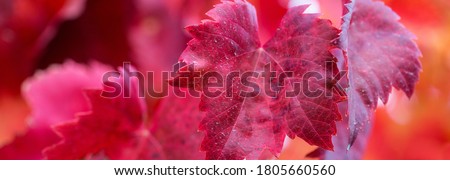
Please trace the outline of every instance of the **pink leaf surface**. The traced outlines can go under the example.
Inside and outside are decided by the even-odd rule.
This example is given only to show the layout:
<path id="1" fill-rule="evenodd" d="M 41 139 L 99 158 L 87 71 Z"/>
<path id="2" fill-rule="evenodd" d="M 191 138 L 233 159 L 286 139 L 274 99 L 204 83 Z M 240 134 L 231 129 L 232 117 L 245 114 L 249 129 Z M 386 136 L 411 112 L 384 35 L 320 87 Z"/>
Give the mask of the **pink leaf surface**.
<path id="1" fill-rule="evenodd" d="M 26 101 L 32 110 L 30 117 L 30 123 L 29 128 L 25 134 L 19 135 L 10 143 L 0 149 L 0 159 L 42 159 L 42 150 L 46 147 L 58 142 L 58 136 L 52 131 L 51 126 L 68 121 L 73 120 L 77 112 L 89 111 L 89 104 L 85 97 L 83 90 L 89 88 L 102 88 L 102 76 L 109 68 L 103 65 L 96 63 L 92 63 L 89 65 L 82 65 L 69 61 L 61 65 L 54 65 L 44 71 L 39 72 L 33 77 L 24 82 L 22 93 Z"/>
<path id="2" fill-rule="evenodd" d="M 202 72 L 214 71 L 220 73 L 224 77 L 231 72 L 262 71 L 269 63 L 277 75 L 289 71 L 295 74 L 278 92 L 283 92 L 292 88 L 294 82 L 301 82 L 304 74 L 308 71 L 313 71 L 325 76 L 326 73 L 335 74 L 337 69 L 325 68 L 326 62 L 330 62 L 335 67 L 335 60 L 328 51 L 333 47 L 332 40 L 337 38 L 338 30 L 332 27 L 330 21 L 318 19 L 318 14 L 302 14 L 308 6 L 298 6 L 288 10 L 275 34 L 263 47 L 260 43 L 256 13 L 254 7 L 245 1 L 238 0 L 234 1 L 224 1 L 206 14 L 213 20 L 204 20 L 201 24 L 187 27 L 187 29 L 194 39 L 189 42 L 187 47 L 179 60 L 189 65 L 194 64 L 196 69 Z M 239 91 L 247 88 L 234 78 L 230 87 L 233 97 L 227 97 L 224 92 L 219 98 L 212 98 L 202 97 L 199 108 L 207 113 L 199 128 L 206 132 L 202 145 L 202 150 L 206 151 L 206 159 L 257 159 L 266 148 L 276 155 L 280 153 L 285 136 L 298 136 L 313 145 L 317 145 L 329 150 L 333 149 L 330 137 L 336 133 L 335 121 L 341 120 L 336 103 L 344 98 L 333 93 L 332 97 L 326 97 L 324 93 L 318 97 L 311 97 L 311 94 L 304 93 L 292 98 L 286 98 L 283 93 L 277 93 L 275 99 L 261 92 L 257 97 L 239 97 Z M 324 91 L 329 90 L 328 81 L 308 80 L 313 87 Z M 263 84 L 272 82 L 263 82 L 260 78 L 257 82 L 260 89 L 264 89 Z"/>
<path id="3" fill-rule="evenodd" d="M 84 113 L 79 113 L 76 120 L 55 126 L 55 130 L 62 139 L 60 142 L 44 150 L 47 159 L 88 159 L 92 157 L 96 157 L 100 154 L 106 158 L 111 159 L 158 159 L 163 158 L 160 146 L 144 125 L 147 120 L 147 115 L 145 102 L 143 98 L 138 97 L 138 90 L 134 80 L 131 86 L 122 86 L 124 91 L 128 89 L 131 92 L 130 97 L 125 97 L 123 92 L 117 97 L 105 97 L 101 96 L 103 90 L 89 90 L 85 91 L 90 103 L 91 110 Z M 117 82 L 121 82 L 122 78 L 119 78 Z M 105 90 L 110 90 L 105 87 Z"/>
<path id="4" fill-rule="evenodd" d="M 102 77 L 104 73 L 111 69 L 104 65 L 94 62 L 88 66 L 76 63 L 72 61 L 68 61 L 62 65 L 56 65 L 51 67 L 44 71 L 37 72 L 34 78 L 32 78 L 24 82 L 22 91 L 24 97 L 33 111 L 32 112 L 33 119 L 32 124 L 39 126 L 50 126 L 67 120 L 71 120 L 75 118 L 74 114 L 78 112 L 89 111 L 89 104 L 84 95 L 83 90 L 88 89 L 98 89 L 102 87 Z M 62 102 L 63 98 L 66 102 Z"/>
<path id="5" fill-rule="evenodd" d="M 421 65 L 418 59 L 422 54 L 413 40 L 415 37 L 402 24 L 398 22 L 399 16 L 381 2 L 369 0 L 357 0 L 346 5 L 350 11 L 344 17 L 344 23 L 342 27 L 341 42 L 341 48 L 347 52 L 349 76 L 349 89 L 348 89 L 350 138 L 349 147 L 353 144 L 358 134 L 363 131 L 368 131 L 373 117 L 373 113 L 377 106 L 378 98 L 386 103 L 392 87 L 402 90 L 409 97 L 413 95 L 414 87 L 418 80 L 418 75 L 421 70 Z"/>

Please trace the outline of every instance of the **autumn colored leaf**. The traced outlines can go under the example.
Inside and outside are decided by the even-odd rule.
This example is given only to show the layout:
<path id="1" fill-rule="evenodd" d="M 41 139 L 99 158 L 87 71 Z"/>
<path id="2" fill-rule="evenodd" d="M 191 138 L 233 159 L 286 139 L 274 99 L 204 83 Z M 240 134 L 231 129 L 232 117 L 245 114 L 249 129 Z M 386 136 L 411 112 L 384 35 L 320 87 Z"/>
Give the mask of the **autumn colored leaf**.
<path id="1" fill-rule="evenodd" d="M 324 77 L 328 73 L 335 75 L 337 71 L 334 57 L 327 51 L 334 46 L 332 41 L 338 37 L 338 30 L 331 26 L 331 21 L 319 19 L 317 14 L 303 14 L 307 6 L 294 7 L 288 10 L 275 34 L 263 47 L 258 36 L 258 26 L 256 14 L 254 7 L 245 1 L 238 0 L 234 1 L 224 1 L 206 14 L 213 20 L 204 20 L 201 24 L 187 27 L 187 29 L 194 39 L 189 42 L 188 46 L 181 56 L 180 61 L 188 66 L 192 65 L 203 74 L 212 71 L 217 72 L 224 77 L 231 72 L 261 72 L 269 63 L 271 69 L 278 75 L 288 71 L 294 74 L 279 90 L 275 99 L 261 92 L 255 97 L 245 97 L 239 96 L 239 92 L 248 88 L 238 80 L 232 79 L 231 86 L 226 87 L 234 96 L 228 97 L 225 92 L 216 98 L 210 98 L 203 96 L 200 103 L 200 109 L 207 113 L 199 128 L 206 132 L 201 149 L 206 152 L 206 159 L 257 159 L 263 150 L 267 149 L 277 156 L 280 152 L 285 136 L 288 135 L 292 138 L 297 136 L 309 143 L 330 150 L 334 149 L 330 137 L 336 133 L 335 121 L 341 120 L 336 103 L 342 100 L 342 97 L 334 93 L 329 98 L 323 94 L 317 98 L 307 93 L 301 93 L 293 98 L 286 98 L 282 92 L 292 89 L 294 82 L 304 81 L 303 76 L 308 71 L 315 71 Z M 331 89 L 333 82 L 308 79 L 308 83 L 324 92 Z M 273 87 L 278 79 L 268 82 L 259 79 L 256 83 L 263 90 L 263 83 L 268 83 Z M 330 62 L 333 67 L 326 67 L 326 62 Z M 175 83 L 180 82 L 175 79 Z"/>
<path id="2" fill-rule="evenodd" d="M 76 120 L 61 124 L 54 127 L 55 130 L 62 139 L 60 142 L 44 150 L 45 157 L 48 159 L 86 159 L 95 158 L 99 156 L 110 159 L 159 159 L 163 157 L 159 144 L 150 133 L 145 126 L 147 119 L 146 105 L 144 99 L 138 96 L 138 91 L 136 82 L 132 81 L 131 85 L 123 85 L 123 91 L 130 91 L 130 97 L 125 97 L 123 92 L 117 97 L 104 97 L 101 95 L 103 90 L 86 90 L 85 92 L 92 108 L 86 112 L 77 114 Z M 116 83 L 123 82 L 120 77 Z M 105 86 L 104 91 L 111 90 Z"/>
<path id="3" fill-rule="evenodd" d="M 203 134 L 198 131 L 198 125 L 204 116 L 205 113 L 200 111 L 198 107 L 201 99 L 190 97 L 182 98 L 176 97 L 173 93 L 167 97 L 162 99 L 153 117 L 151 128 L 151 132 L 159 142 L 165 154 L 166 159 L 181 160 L 205 159 L 205 153 L 200 151 L 200 147 Z"/>
<path id="4" fill-rule="evenodd" d="M 383 0 L 386 5 L 376 0 L 313 0 L 309 1 L 291 0 L 216 0 L 139 0 L 121 1 L 99 0 L 94 1 L 78 0 L 2 0 L 0 4 L 0 159 L 174 159 L 352 159 L 450 159 L 450 95 L 448 78 L 450 63 L 448 24 L 450 17 L 448 0 Z M 104 73 L 113 69 L 104 65 L 121 66 L 128 61 L 141 72 L 155 73 L 138 88 L 166 89 L 162 71 L 179 70 L 177 76 L 169 81 L 169 91 L 182 87 L 181 91 L 199 93 L 199 95 L 184 97 L 171 93 L 166 98 L 138 97 L 134 82 L 125 90 L 131 90 L 131 99 L 120 95 L 114 98 L 101 96 L 102 91 L 110 89 L 113 82 L 121 85 L 120 69 L 114 81 L 102 83 Z M 399 21 L 418 36 L 418 43 L 423 51 L 423 73 L 417 82 L 422 66 L 418 59 L 421 55 L 413 35 Z M 224 87 L 216 87 L 210 73 L 215 73 L 222 77 Z M 285 93 L 300 90 L 298 94 L 288 97 Z M 259 74 L 243 80 L 249 72 Z M 210 96 L 215 90 L 219 90 L 218 98 Z M 214 4 L 218 4 L 205 15 L 205 11 Z M 313 2 L 312 6 L 293 6 Z M 180 67 L 173 66 L 179 58 Z M 313 8 L 318 14 L 309 14 Z M 317 95 L 314 90 L 326 93 Z"/>
<path id="5" fill-rule="evenodd" d="M 401 16 L 401 20 L 418 38 L 418 43 L 424 57 L 420 58 L 424 71 L 420 73 L 420 79 L 414 91 L 414 95 L 410 100 L 400 91 L 393 90 L 389 98 L 389 102 L 385 106 L 380 108 L 375 112 L 374 127 L 363 159 L 435 159 L 446 160 L 450 159 L 450 84 L 448 83 L 450 59 L 448 48 L 450 46 L 449 25 L 450 15 L 448 9 L 450 9 L 450 1 L 436 0 L 427 1 L 421 0 L 414 1 L 396 0 L 386 0 L 386 4 L 390 6 L 397 13 Z M 416 13 L 418 12 L 429 12 L 427 13 Z"/>
<path id="6" fill-rule="evenodd" d="M 82 65 L 69 61 L 61 65 L 53 65 L 46 70 L 38 72 L 31 78 L 25 81 L 23 85 L 22 92 L 24 98 L 31 110 L 31 115 L 29 115 L 29 128 L 22 134 L 18 134 L 10 143 L 6 144 L 0 148 L 0 159 L 43 159 L 42 150 L 46 147 L 58 142 L 58 138 L 51 128 L 51 126 L 75 119 L 75 113 L 86 111 L 90 108 L 88 103 L 82 90 L 89 88 L 102 88 L 102 75 L 110 68 L 94 62 L 89 65 Z"/>
<path id="7" fill-rule="evenodd" d="M 418 75 L 421 70 L 421 65 L 418 59 L 422 54 L 413 40 L 415 37 L 403 25 L 398 22 L 399 16 L 389 8 L 382 3 L 370 0 L 356 0 L 346 5 L 350 12 L 343 17 L 342 33 L 340 39 L 342 49 L 346 51 L 348 60 L 349 81 L 348 98 L 350 137 L 349 145 L 352 145 L 359 133 L 363 131 L 368 131 L 373 117 L 373 113 L 377 106 L 378 99 L 386 103 L 392 87 L 402 90 L 410 98 L 414 91 L 414 87 L 418 80 Z"/>

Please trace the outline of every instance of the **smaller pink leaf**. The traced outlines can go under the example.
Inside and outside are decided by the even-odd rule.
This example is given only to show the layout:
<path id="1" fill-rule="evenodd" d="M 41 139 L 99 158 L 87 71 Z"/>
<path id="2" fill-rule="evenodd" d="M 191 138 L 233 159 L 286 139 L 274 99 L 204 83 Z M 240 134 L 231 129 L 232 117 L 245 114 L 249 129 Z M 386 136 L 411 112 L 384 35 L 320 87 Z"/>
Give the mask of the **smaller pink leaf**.
<path id="1" fill-rule="evenodd" d="M 23 84 L 22 91 L 23 96 L 32 110 L 32 124 L 36 126 L 50 126 L 65 121 L 75 119 L 75 113 L 87 111 L 90 109 L 88 101 L 87 101 L 83 92 L 86 89 L 97 89 L 102 88 L 102 78 L 103 74 L 111 69 L 111 68 L 96 62 L 91 63 L 89 66 L 78 64 L 72 61 L 69 61 L 61 65 L 55 65 L 50 67 L 44 71 L 37 72 L 34 77 L 29 79 Z"/>
<path id="2" fill-rule="evenodd" d="M 22 92 L 24 98 L 31 109 L 30 122 L 29 129 L 23 135 L 19 135 L 10 143 L 0 148 L 0 159 L 42 159 L 42 150 L 46 147 L 58 142 L 58 136 L 52 131 L 51 126 L 75 119 L 75 113 L 81 112 L 89 110 L 89 104 L 85 97 L 83 90 L 87 88 L 102 88 L 102 74 L 110 69 L 108 67 L 94 62 L 89 65 L 83 65 L 69 61 L 61 65 L 54 65 L 43 71 L 37 72 L 34 76 L 23 83 Z"/>
<path id="3" fill-rule="evenodd" d="M 349 106 L 350 146 L 353 144 L 358 134 L 363 131 L 369 131 L 373 113 L 377 106 L 378 98 L 386 103 L 392 87 L 402 90 L 410 98 L 414 91 L 414 87 L 418 80 L 418 76 L 421 69 L 421 65 L 419 61 L 421 54 L 416 43 L 413 41 L 414 35 L 410 32 L 399 22 L 399 16 L 388 7 L 381 2 L 370 0 L 354 0 L 346 5 L 349 11 L 344 17 L 344 22 L 340 41 L 342 49 L 346 51 L 348 60 L 349 82 L 348 96 Z"/>
<path id="4" fill-rule="evenodd" d="M 118 97 L 110 98 L 101 96 L 103 90 L 91 90 L 85 91 L 91 105 L 91 110 L 83 113 L 79 113 L 76 120 L 55 126 L 55 131 L 61 136 L 62 140 L 57 144 L 44 150 L 47 159 L 85 159 L 100 154 L 104 154 L 105 158 L 112 159 L 158 159 L 163 158 L 160 146 L 145 127 L 146 115 L 146 107 L 144 99 L 138 97 L 138 90 L 136 84 L 133 82 L 131 86 L 122 86 L 124 90 L 128 89 L 131 93 L 131 97 L 124 97 L 123 91 Z M 121 82 L 122 78 L 117 81 Z"/>

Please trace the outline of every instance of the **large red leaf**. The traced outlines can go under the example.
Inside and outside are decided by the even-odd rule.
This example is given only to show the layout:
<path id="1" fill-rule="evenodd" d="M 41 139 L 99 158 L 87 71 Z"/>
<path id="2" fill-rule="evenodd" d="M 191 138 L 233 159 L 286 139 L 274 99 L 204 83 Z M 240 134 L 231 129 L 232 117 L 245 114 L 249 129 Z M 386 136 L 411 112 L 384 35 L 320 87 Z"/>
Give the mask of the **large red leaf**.
<path id="1" fill-rule="evenodd" d="M 195 69 L 203 73 L 213 71 L 220 73 L 223 77 L 232 72 L 241 72 L 249 71 L 260 72 L 269 64 L 276 73 L 293 72 L 294 74 L 273 98 L 261 92 L 255 97 L 242 97 L 238 95 L 240 91 L 247 88 L 239 80 L 233 79 L 231 86 L 227 86 L 224 90 L 230 90 L 232 97 L 227 97 L 225 93 L 216 98 L 201 97 L 200 109 L 207 112 L 199 128 L 207 133 L 200 148 L 206 152 L 206 159 L 257 159 L 263 150 L 267 149 L 276 155 L 280 153 L 283 142 L 286 135 L 302 137 L 308 143 L 332 150 L 331 136 L 336 133 L 335 121 L 341 119 L 336 103 L 343 98 L 333 93 L 330 98 L 324 94 L 314 97 L 307 93 L 301 93 L 293 98 L 286 98 L 283 92 L 292 89 L 292 84 L 304 80 L 303 76 L 308 71 L 314 71 L 325 77 L 326 73 L 335 74 L 331 67 L 325 67 L 326 62 L 330 62 L 335 68 L 335 61 L 328 50 L 333 47 L 332 40 L 337 38 L 338 30 L 332 27 L 330 21 L 318 19 L 318 14 L 302 14 L 308 6 L 300 6 L 289 9 L 275 35 L 262 47 L 258 35 L 258 27 L 256 13 L 254 7 L 244 0 L 224 1 L 206 14 L 214 20 L 205 20 L 201 24 L 187 27 L 187 31 L 195 38 L 191 41 L 179 60 L 188 65 L 195 65 Z M 310 86 L 324 91 L 330 89 L 330 81 L 309 80 Z M 268 82 L 258 79 L 257 83 L 262 91 L 264 82 L 273 85 L 277 80 Z M 171 82 L 176 84 L 178 78 Z"/>
<path id="2" fill-rule="evenodd" d="M 96 159 L 100 156 L 104 158 L 113 159 L 159 159 L 163 156 L 159 144 L 150 133 L 145 125 L 147 115 L 145 102 L 143 98 L 138 97 L 138 90 L 134 80 L 131 86 L 122 86 L 124 91 L 129 90 L 131 97 L 125 97 L 123 93 L 118 96 L 113 98 L 101 96 L 103 90 L 89 90 L 85 92 L 91 104 L 91 110 L 84 113 L 79 113 L 77 119 L 54 127 L 56 131 L 63 139 L 57 144 L 44 150 L 47 159 Z"/>
<path id="3" fill-rule="evenodd" d="M 403 25 L 398 22 L 399 16 L 381 2 L 375 2 L 371 0 L 357 0 L 346 5 L 350 11 L 344 17 L 344 23 L 342 27 L 341 42 L 342 49 L 347 52 L 349 77 L 348 101 L 349 107 L 350 146 L 352 145 L 360 131 L 368 131 L 372 120 L 373 113 L 377 106 L 377 102 L 379 98 L 386 104 L 392 87 L 402 90 L 408 97 L 412 96 L 416 82 L 418 81 L 418 74 L 421 69 L 421 65 L 418 59 L 422 54 L 413 40 L 415 36 L 409 32 Z"/>

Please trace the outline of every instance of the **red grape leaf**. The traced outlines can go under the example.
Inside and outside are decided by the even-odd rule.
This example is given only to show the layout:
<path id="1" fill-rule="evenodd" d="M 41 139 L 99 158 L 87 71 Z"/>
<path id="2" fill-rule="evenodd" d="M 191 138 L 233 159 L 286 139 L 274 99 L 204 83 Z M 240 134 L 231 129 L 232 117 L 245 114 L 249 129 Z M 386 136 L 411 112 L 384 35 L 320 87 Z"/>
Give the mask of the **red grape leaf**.
<path id="1" fill-rule="evenodd" d="M 54 65 L 43 71 L 37 72 L 34 76 L 23 83 L 22 92 L 24 98 L 31 109 L 30 124 L 25 134 L 19 135 L 10 143 L 0 148 L 0 159 L 42 159 L 42 150 L 46 147 L 58 142 L 58 136 L 52 131 L 51 126 L 67 121 L 75 119 L 75 113 L 89 110 L 89 104 L 84 95 L 83 90 L 87 88 L 102 88 L 101 82 L 103 73 L 109 70 L 109 67 L 96 63 L 92 63 L 89 65 L 82 65 L 69 61 L 61 65 Z"/>
<path id="2" fill-rule="evenodd" d="M 185 159 L 205 159 L 205 155 L 204 152 L 200 152 L 200 147 L 203 134 L 198 131 L 198 125 L 204 116 L 204 112 L 201 112 L 198 108 L 200 100 L 199 98 L 185 97 L 187 98 L 179 98 L 172 94 L 168 97 L 164 98 L 158 107 L 153 118 L 151 130 L 156 139 L 160 142 L 162 148 L 166 155 L 166 159 L 182 160 Z"/>
<path id="3" fill-rule="evenodd" d="M 86 94 L 91 104 L 91 110 L 84 113 L 79 113 L 76 120 L 55 126 L 55 130 L 63 139 L 57 144 L 44 150 L 47 159 L 85 159 L 101 154 L 109 159 L 158 159 L 163 158 L 160 146 L 144 125 L 147 115 L 145 102 L 143 98 L 139 98 L 137 94 L 138 90 L 134 82 L 131 86 L 125 86 L 122 91 L 129 89 L 131 93 L 130 98 L 124 96 L 123 92 L 118 97 L 110 98 L 101 96 L 102 90 L 87 90 Z"/>
<path id="4" fill-rule="evenodd" d="M 261 72 L 269 63 L 277 74 L 289 71 L 295 74 L 278 93 L 276 99 L 262 93 L 254 97 L 242 97 L 238 95 L 240 91 L 248 89 L 237 78 L 232 78 L 232 85 L 225 88 L 232 92 L 233 97 L 227 97 L 225 93 L 216 98 L 209 98 L 205 96 L 201 97 L 200 109 L 206 112 L 206 116 L 201 123 L 200 130 L 206 131 L 206 135 L 202 143 L 201 149 L 206 151 L 206 159 L 257 159 L 263 150 L 267 149 L 276 155 L 280 153 L 285 136 L 288 135 L 292 138 L 296 135 L 311 144 L 319 146 L 329 150 L 333 149 L 330 137 L 336 133 L 335 121 L 341 119 L 336 103 L 343 98 L 333 93 L 333 97 L 328 97 L 323 94 L 318 97 L 313 97 L 307 93 L 301 93 L 293 98 L 286 98 L 282 92 L 293 88 L 291 83 L 304 80 L 302 76 L 308 71 L 314 71 L 325 77 L 326 73 L 334 74 L 338 72 L 325 67 L 325 62 L 331 62 L 335 68 L 335 60 L 328 51 L 333 46 L 332 41 L 338 37 L 338 30 L 332 27 L 330 21 L 319 19 L 317 14 L 302 14 L 308 6 L 300 6 L 289 9 L 275 35 L 262 47 L 258 35 L 258 27 L 256 13 L 254 7 L 245 1 L 224 1 L 206 14 L 214 20 L 204 20 L 201 24 L 187 27 L 188 32 L 195 38 L 189 42 L 188 46 L 181 56 L 180 61 L 188 66 L 195 65 L 195 69 L 203 73 L 213 71 L 220 73 L 223 77 L 232 72 L 243 72 L 248 71 Z M 309 79 L 309 84 L 318 89 L 325 91 L 330 89 L 329 82 Z M 258 86 L 263 89 L 262 80 L 258 79 Z M 179 82 L 180 77 L 176 77 L 172 82 Z"/>
<path id="5" fill-rule="evenodd" d="M 348 91 L 350 139 L 349 147 L 353 144 L 358 134 L 362 131 L 368 131 L 372 119 L 373 113 L 377 106 L 378 97 L 386 104 L 392 87 L 402 90 L 409 97 L 413 95 L 414 87 L 418 80 L 418 74 L 421 70 L 421 65 L 418 59 L 422 54 L 413 40 L 415 37 L 400 23 L 398 15 L 381 2 L 375 2 L 371 0 L 357 0 L 346 5 L 349 11 L 344 17 L 344 24 L 342 25 L 341 44 L 342 49 L 347 52 L 349 76 L 349 87 Z"/>

